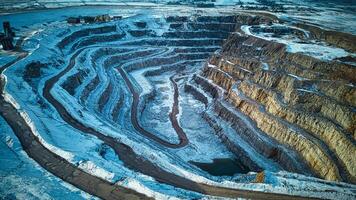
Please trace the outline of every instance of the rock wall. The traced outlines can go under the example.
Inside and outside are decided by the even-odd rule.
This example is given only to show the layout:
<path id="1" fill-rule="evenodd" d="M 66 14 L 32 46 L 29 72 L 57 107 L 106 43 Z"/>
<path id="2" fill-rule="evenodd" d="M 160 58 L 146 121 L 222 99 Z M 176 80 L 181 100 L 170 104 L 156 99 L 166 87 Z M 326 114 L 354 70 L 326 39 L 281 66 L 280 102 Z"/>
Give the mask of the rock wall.
<path id="1" fill-rule="evenodd" d="M 223 96 L 219 99 L 218 94 L 213 97 L 223 103 L 216 107 L 215 112 L 221 117 L 230 123 L 238 132 L 247 133 L 258 151 L 267 157 L 273 147 L 272 143 L 261 142 L 258 135 L 254 134 L 248 127 L 242 130 L 241 118 L 228 110 L 221 107 L 225 104 L 229 105 L 249 119 L 257 129 L 278 146 L 278 156 L 273 156 L 285 170 L 303 173 L 305 167 L 313 174 L 327 180 L 342 181 L 355 183 L 356 173 L 356 150 L 355 146 L 356 132 L 355 126 L 356 118 L 355 108 L 356 98 L 356 68 L 349 64 L 336 61 L 325 61 L 299 53 L 288 53 L 286 45 L 243 34 L 238 25 L 265 23 L 269 20 L 260 20 L 264 17 L 255 18 L 257 21 L 242 19 L 237 17 L 237 32 L 231 34 L 224 44 L 222 50 L 211 57 L 200 74 L 201 77 L 207 79 L 205 84 L 213 84 L 223 89 Z M 312 37 L 345 49 L 354 51 L 354 36 L 341 33 L 333 33 L 311 26 L 299 25 L 312 33 Z M 290 151 L 298 154 L 293 157 Z M 208 85 L 202 88 L 209 90 Z"/>

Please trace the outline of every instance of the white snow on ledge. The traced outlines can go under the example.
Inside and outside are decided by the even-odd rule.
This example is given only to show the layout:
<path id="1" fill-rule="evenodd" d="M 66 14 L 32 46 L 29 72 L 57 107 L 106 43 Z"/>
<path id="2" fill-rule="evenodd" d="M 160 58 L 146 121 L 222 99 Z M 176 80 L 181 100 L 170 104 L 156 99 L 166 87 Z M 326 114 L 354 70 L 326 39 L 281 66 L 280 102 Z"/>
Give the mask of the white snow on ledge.
<path id="1" fill-rule="evenodd" d="M 241 28 L 241 29 L 245 34 L 253 36 L 264 40 L 277 42 L 278 43 L 285 44 L 287 47 L 287 51 L 291 53 L 302 53 L 307 55 L 318 59 L 330 61 L 335 59 L 338 58 L 345 57 L 353 54 L 350 53 L 341 48 L 339 48 L 331 46 L 327 46 L 326 44 L 322 43 L 312 43 L 316 41 L 308 41 L 311 43 L 298 43 L 301 41 L 291 39 L 287 39 L 269 36 L 268 37 L 261 34 L 256 34 L 251 32 L 250 28 L 252 27 L 244 24 Z"/>
<path id="2" fill-rule="evenodd" d="M 129 188 L 144 194 L 155 199 L 179 200 L 180 198 L 175 197 L 163 194 L 155 191 L 146 186 L 139 181 L 135 179 L 131 178 L 125 178 L 125 179 L 116 183 L 118 185 L 125 186 L 123 187 Z"/>
<path id="3" fill-rule="evenodd" d="M 31 119 L 25 111 L 20 111 L 19 113 L 29 126 L 31 129 L 33 133 L 39 140 L 41 144 L 54 153 L 62 157 L 70 162 L 72 162 L 74 159 L 74 155 L 68 152 L 54 146 L 49 143 L 48 143 L 42 138 L 40 133 L 37 130 L 34 124 Z"/>
<path id="4" fill-rule="evenodd" d="M 124 130 L 118 130 L 103 123 L 90 112 L 86 113 L 84 108 L 78 106 L 68 94 L 63 90 L 55 86 L 51 92 L 55 96 L 63 103 L 69 104 L 73 108 L 68 108 L 68 112 L 78 119 L 83 121 L 88 126 L 94 126 L 95 129 L 112 136 L 117 137 L 117 139 L 133 148 L 134 151 L 141 156 L 151 160 L 166 170 L 184 177 L 200 182 L 215 185 L 249 190 L 270 191 L 282 193 L 307 195 L 324 198 L 345 199 L 352 197 L 352 191 L 355 191 L 355 187 L 339 188 L 334 185 L 328 185 L 325 181 L 318 179 L 306 178 L 301 176 L 295 175 L 284 176 L 280 173 L 272 173 L 266 172 L 268 183 L 259 184 L 253 183 L 239 183 L 237 179 L 231 180 L 225 177 L 221 177 L 210 180 L 211 177 L 206 177 L 190 169 L 178 162 L 176 158 L 172 158 L 162 150 L 145 144 L 141 140 L 135 141 L 131 133 Z M 113 180 L 112 175 L 118 175 L 126 180 L 118 183 L 158 199 L 165 199 L 174 198 L 171 191 L 180 193 L 179 188 L 168 187 L 154 181 L 153 178 L 151 185 L 145 183 L 143 178 L 137 175 L 138 173 L 127 170 L 121 173 L 125 168 L 116 160 L 104 160 L 109 163 L 96 162 L 99 157 L 90 157 L 90 161 L 83 159 L 79 163 L 80 168 L 90 173 L 108 180 Z M 27 109 L 27 113 L 22 113 L 33 126 L 36 124 L 37 128 L 46 141 L 42 140 L 41 142 L 51 142 L 51 139 L 46 138 L 47 132 L 41 128 L 41 123 L 45 118 L 32 114 L 30 103 L 31 101 L 27 99 L 28 95 L 34 93 L 28 88 L 23 88 L 18 86 L 25 82 L 18 76 L 11 76 L 16 75 L 15 70 L 11 70 L 9 76 L 10 80 L 8 88 L 12 88 L 11 93 L 14 98 L 9 94 L 8 99 L 14 105 L 18 105 L 18 109 Z M 76 147 L 84 145 L 79 142 L 77 146 L 73 146 L 73 149 L 61 147 L 52 147 L 51 151 L 57 151 L 56 148 L 68 150 L 78 159 L 83 154 L 92 155 L 93 149 L 86 149 L 82 151 Z M 48 134 L 54 137 L 57 137 L 54 130 L 59 127 L 54 127 Z M 73 134 L 67 140 L 76 140 L 78 136 Z M 43 112 L 48 112 L 55 113 L 47 107 Z M 83 113 L 85 119 L 81 119 L 81 116 L 77 113 Z M 56 96 L 53 91 L 60 91 Z M 65 159 L 72 159 L 69 154 Z M 155 191 L 161 191 L 165 194 L 160 194 Z M 310 187 L 316 190 L 309 191 Z M 169 189 L 162 189 L 162 187 L 166 187 Z M 24 95 L 19 96 L 20 92 Z M 328 191 L 337 191 L 333 193 Z M 93 138 L 87 137 L 88 140 Z M 58 153 L 63 155 L 63 152 Z M 349 196 L 343 195 L 348 194 Z"/>
<path id="5" fill-rule="evenodd" d="M 20 106 L 9 93 L 5 92 L 3 93 L 5 101 L 9 103 L 15 107 L 19 112 L 20 115 L 25 121 L 30 128 L 33 133 L 38 139 L 42 145 L 43 145 L 48 149 L 58 155 L 64 158 L 69 161 L 73 161 L 74 157 L 74 155 L 68 152 L 54 146 L 49 143 L 48 143 L 42 138 L 40 133 L 37 130 L 34 124 L 29 116 L 25 111 L 21 110 L 21 108 Z"/>
<path id="6" fill-rule="evenodd" d="M 114 173 L 109 172 L 104 169 L 101 168 L 96 165 L 91 161 L 80 161 L 78 167 L 88 173 L 91 174 L 96 175 L 94 176 L 100 177 L 110 182 L 112 182 L 115 175 Z"/>

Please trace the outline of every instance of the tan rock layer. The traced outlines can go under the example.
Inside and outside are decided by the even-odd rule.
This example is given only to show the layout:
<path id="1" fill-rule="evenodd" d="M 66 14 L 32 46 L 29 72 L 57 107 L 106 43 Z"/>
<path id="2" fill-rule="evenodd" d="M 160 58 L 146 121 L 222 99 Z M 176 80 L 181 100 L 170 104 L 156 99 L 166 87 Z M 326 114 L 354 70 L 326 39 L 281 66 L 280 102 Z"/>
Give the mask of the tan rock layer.
<path id="1" fill-rule="evenodd" d="M 331 99 L 323 97 L 314 93 L 310 93 L 302 91 L 297 91 L 296 89 L 303 86 L 303 84 L 319 84 L 319 82 L 310 81 L 310 83 L 305 83 L 306 81 L 299 81 L 291 76 L 277 72 L 273 71 L 269 71 L 257 70 L 250 79 L 253 82 L 262 86 L 266 88 L 270 88 L 279 92 L 283 96 L 285 101 L 291 106 L 297 105 L 302 108 L 304 108 L 306 112 L 313 111 L 332 121 L 334 121 L 346 130 L 348 134 L 355 138 L 355 125 L 356 115 L 350 107 L 343 105 L 339 104 Z M 238 69 L 234 71 L 239 71 Z"/>
<path id="2" fill-rule="evenodd" d="M 320 176 L 328 180 L 340 180 L 340 176 L 338 171 L 335 165 L 324 153 L 320 148 L 310 141 L 296 132 L 290 129 L 276 120 L 270 117 L 264 112 L 260 111 L 258 107 L 245 100 L 242 99 L 237 95 L 233 92 L 229 92 L 228 98 L 233 105 L 242 112 L 256 122 L 257 127 L 265 133 L 270 136 L 274 138 L 281 143 L 290 146 L 302 155 L 311 168 Z"/>
<path id="3" fill-rule="evenodd" d="M 246 82 L 242 82 L 239 87 L 244 94 L 261 103 L 265 105 L 266 111 L 287 121 L 291 123 L 295 124 L 313 134 L 325 142 L 329 147 L 335 151 L 337 155 L 343 162 L 352 176 L 355 176 L 355 172 L 354 163 L 356 163 L 356 148 L 348 138 L 336 127 L 331 123 L 327 121 L 307 113 L 303 112 L 299 112 L 295 110 L 281 104 L 277 99 L 276 95 L 271 92 L 265 90 L 253 84 L 249 84 Z M 342 145 L 338 145 L 341 143 Z"/>
<path id="4" fill-rule="evenodd" d="M 232 78 L 231 76 L 227 75 L 227 73 L 220 71 L 214 68 L 210 68 L 206 67 L 205 68 L 203 72 L 203 76 L 204 76 L 209 79 L 213 81 L 213 82 L 226 90 L 229 90 L 235 82 Z"/>
<path id="5" fill-rule="evenodd" d="M 304 112 L 308 112 L 310 111 L 321 115 L 341 126 L 344 130 L 355 137 L 356 124 L 354 123 L 356 120 L 356 113 L 352 111 L 350 107 L 343 105 L 341 105 L 336 102 L 329 99 L 324 98 L 314 93 L 305 92 L 301 91 L 291 90 L 291 91 L 284 93 L 284 101 L 295 108 L 300 110 Z"/>
<path id="6" fill-rule="evenodd" d="M 239 135 L 248 143 L 255 148 L 256 151 L 267 158 L 275 162 L 285 170 L 293 172 L 307 174 L 307 175 L 314 174 L 300 156 L 293 153 L 289 148 L 285 148 L 285 145 L 276 144 L 274 139 L 268 135 L 262 139 L 253 130 L 249 129 L 245 122 L 226 108 L 224 105 L 217 101 L 214 106 L 214 110 L 218 116 L 226 121 L 231 123 L 232 128 L 234 128 Z"/>
<path id="7" fill-rule="evenodd" d="M 280 143 L 293 149 L 298 153 L 315 173 L 328 180 L 339 180 L 355 182 L 356 172 L 356 148 L 355 144 L 356 134 L 355 128 L 356 115 L 354 108 L 356 104 L 356 89 L 355 85 L 356 79 L 356 68 L 348 64 L 333 61 L 327 62 L 299 53 L 288 53 L 284 45 L 254 37 L 236 33 L 231 35 L 224 44 L 221 53 L 212 56 L 209 60 L 210 65 L 205 66 L 202 75 L 225 90 L 225 98 L 238 110 L 255 122 L 257 127 L 267 135 Z M 313 37 L 343 48 L 354 51 L 354 44 L 348 44 L 356 37 L 339 33 L 332 37 L 331 32 L 312 27 L 304 27 L 312 33 Z M 224 118 L 235 126 L 232 118 Z M 217 111 L 219 116 L 224 116 L 221 109 Z"/>
<path id="8" fill-rule="evenodd" d="M 356 42 L 356 36 L 353 35 L 348 33 L 339 32 L 331 30 L 326 30 L 312 25 L 306 24 L 297 24 L 298 27 L 308 30 L 312 35 L 313 37 L 317 39 L 322 40 L 332 45 L 334 45 L 352 52 L 356 52 L 356 45 L 355 40 Z"/>

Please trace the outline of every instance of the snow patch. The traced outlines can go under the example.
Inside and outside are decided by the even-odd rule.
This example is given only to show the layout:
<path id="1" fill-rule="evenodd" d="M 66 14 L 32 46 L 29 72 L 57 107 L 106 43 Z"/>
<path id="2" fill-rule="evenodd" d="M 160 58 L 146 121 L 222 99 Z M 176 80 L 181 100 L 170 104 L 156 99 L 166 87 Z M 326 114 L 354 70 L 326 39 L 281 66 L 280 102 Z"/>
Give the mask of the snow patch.
<path id="1" fill-rule="evenodd" d="M 241 29 L 245 34 L 253 36 L 264 40 L 277 42 L 283 44 L 287 45 L 287 51 L 291 53 L 301 53 L 323 60 L 329 60 L 327 61 L 333 60 L 337 58 L 345 57 L 354 54 L 351 54 L 343 49 L 326 45 L 325 43 L 311 40 L 306 41 L 309 43 L 301 42 L 300 39 L 293 38 L 295 39 L 289 38 L 281 38 L 273 36 L 270 34 L 252 33 L 250 29 L 251 29 L 252 26 L 244 25 L 240 27 L 242 28 Z M 262 24 L 260 27 L 264 27 Z"/>
<path id="2" fill-rule="evenodd" d="M 33 133 L 38 139 L 42 145 L 43 145 L 48 149 L 58 155 L 71 162 L 74 158 L 74 155 L 71 153 L 63 150 L 59 148 L 54 146 L 43 139 L 41 135 L 37 130 L 33 122 L 29 116 L 25 111 L 19 111 L 19 112 L 21 116 L 25 121 L 30 128 Z"/>
<path id="3" fill-rule="evenodd" d="M 9 148 L 13 148 L 14 143 L 12 138 L 10 136 L 6 136 L 6 140 L 5 138 L 6 142 L 6 143 Z"/>
<path id="4" fill-rule="evenodd" d="M 121 185 L 139 192 L 144 194 L 155 199 L 161 199 L 174 200 L 178 200 L 179 198 L 172 196 L 165 195 L 161 193 L 155 191 L 147 187 L 143 184 L 137 180 L 132 178 L 125 178 L 123 181 L 119 182 L 118 182 L 115 184 Z"/>
<path id="5" fill-rule="evenodd" d="M 109 172 L 101 168 L 96 165 L 91 161 L 80 161 L 78 167 L 89 173 L 104 179 L 110 182 L 112 182 L 113 179 L 115 175 L 114 174 L 114 173 Z"/>

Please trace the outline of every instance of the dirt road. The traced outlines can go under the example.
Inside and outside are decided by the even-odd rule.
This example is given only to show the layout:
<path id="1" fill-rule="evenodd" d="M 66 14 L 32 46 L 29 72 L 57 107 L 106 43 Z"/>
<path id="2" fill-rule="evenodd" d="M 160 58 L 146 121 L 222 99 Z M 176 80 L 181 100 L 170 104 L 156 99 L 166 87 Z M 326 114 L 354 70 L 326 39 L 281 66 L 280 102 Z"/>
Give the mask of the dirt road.
<path id="1" fill-rule="evenodd" d="M 138 121 L 137 112 L 139 101 L 140 96 L 136 91 L 134 87 L 128 77 L 126 73 L 122 68 L 123 67 L 117 67 L 117 69 L 124 80 L 132 95 L 133 99 L 131 107 L 131 120 L 132 124 L 136 130 L 140 132 L 143 135 L 167 147 L 172 148 L 180 148 L 186 146 L 188 143 L 188 139 L 182 128 L 180 126 L 177 119 L 176 118 L 176 114 L 178 114 L 178 94 L 177 89 L 175 86 L 174 102 L 173 106 L 172 111 L 169 116 L 172 123 L 172 125 L 178 135 L 179 140 L 178 144 L 171 143 L 165 140 L 164 140 L 143 128 Z"/>
<path id="2" fill-rule="evenodd" d="M 127 145 L 119 142 L 114 138 L 103 134 L 90 127 L 86 126 L 70 115 L 70 113 L 51 95 L 50 91 L 54 85 L 59 79 L 62 76 L 72 68 L 75 64 L 75 59 L 83 49 L 75 53 L 71 58 L 68 66 L 61 72 L 47 81 L 44 88 L 43 95 L 55 108 L 57 111 L 66 122 L 73 127 L 81 131 L 95 136 L 113 149 L 125 166 L 133 170 L 152 177 L 159 182 L 163 183 L 187 190 L 209 195 L 215 196 L 235 198 L 264 199 L 311 199 L 302 197 L 282 194 L 260 192 L 219 187 L 209 185 L 195 182 L 191 180 L 166 171 L 145 158 L 138 155 Z"/>

